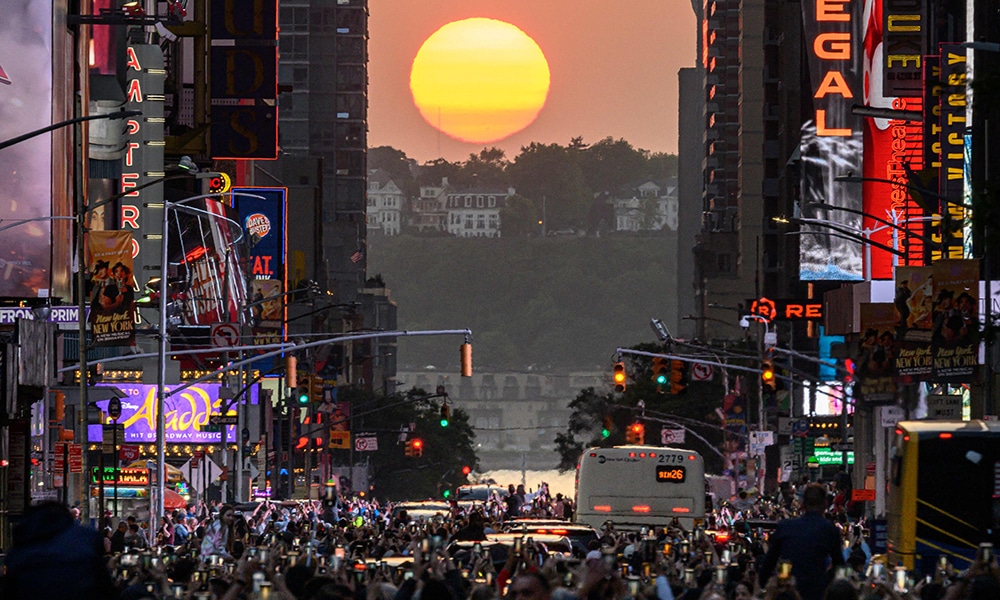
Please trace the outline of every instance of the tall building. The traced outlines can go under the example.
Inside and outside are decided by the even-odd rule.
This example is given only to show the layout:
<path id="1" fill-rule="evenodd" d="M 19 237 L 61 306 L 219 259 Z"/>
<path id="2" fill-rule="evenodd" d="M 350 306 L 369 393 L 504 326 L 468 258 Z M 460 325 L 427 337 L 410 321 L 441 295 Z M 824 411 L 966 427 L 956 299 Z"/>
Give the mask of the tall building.
<path id="1" fill-rule="evenodd" d="M 759 39 L 763 23 L 763 2 L 741 2 L 737 0 L 706 0 L 702 15 L 702 45 L 700 52 L 704 76 L 705 110 L 703 219 L 695 250 L 698 276 L 696 296 L 703 302 L 699 309 L 703 337 L 732 335 L 719 322 L 736 321 L 738 317 L 715 306 L 736 310 L 757 292 L 759 238 L 761 231 L 760 194 L 760 168 L 751 157 L 759 156 L 761 123 L 759 75 L 762 69 L 760 50 L 751 48 Z M 743 156 L 756 144 L 751 156 Z"/>
<path id="2" fill-rule="evenodd" d="M 317 221 L 321 242 L 320 283 L 335 293 L 339 302 L 354 302 L 364 285 L 366 262 L 367 78 L 368 0 L 340 0 L 336 3 L 314 0 L 285 0 L 279 8 L 279 50 L 279 141 L 285 163 L 304 157 L 321 158 L 321 195 Z"/>

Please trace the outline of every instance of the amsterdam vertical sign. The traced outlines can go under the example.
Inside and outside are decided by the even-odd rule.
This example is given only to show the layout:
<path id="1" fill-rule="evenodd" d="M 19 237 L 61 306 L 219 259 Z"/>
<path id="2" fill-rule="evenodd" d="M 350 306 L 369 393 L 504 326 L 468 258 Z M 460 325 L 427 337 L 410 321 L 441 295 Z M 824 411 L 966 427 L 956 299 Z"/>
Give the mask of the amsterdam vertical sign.
<path id="1" fill-rule="evenodd" d="M 159 45 L 129 45 L 126 50 L 126 109 L 141 111 L 142 115 L 128 120 L 126 129 L 127 139 L 120 186 L 124 195 L 119 205 L 119 229 L 132 232 L 133 274 L 140 289 L 151 278 L 160 276 L 159 257 L 160 253 L 162 213 L 164 209 L 162 185 L 143 186 L 164 176 L 164 91 L 165 73 L 163 55 Z"/>
<path id="2" fill-rule="evenodd" d="M 277 0 L 218 0 L 211 3 L 211 48 L 210 57 L 211 79 L 211 153 L 213 158 L 246 159 L 276 159 L 277 152 Z"/>

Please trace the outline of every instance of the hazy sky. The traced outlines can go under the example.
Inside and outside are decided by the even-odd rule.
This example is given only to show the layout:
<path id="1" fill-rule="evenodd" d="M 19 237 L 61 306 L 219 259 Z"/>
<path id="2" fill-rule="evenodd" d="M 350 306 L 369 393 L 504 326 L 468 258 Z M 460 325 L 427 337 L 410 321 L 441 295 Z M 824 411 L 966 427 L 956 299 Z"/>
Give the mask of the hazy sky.
<path id="1" fill-rule="evenodd" d="M 411 63 L 424 40 L 440 27 L 452 21 L 473 17 L 486 17 L 506 21 L 520 28 L 537 42 L 549 62 L 551 85 L 546 105 L 532 125 L 506 139 L 485 145 L 501 147 L 511 159 L 529 142 L 568 144 L 571 138 L 581 135 L 588 144 L 609 136 L 627 139 L 633 146 L 657 152 L 677 152 L 677 71 L 695 64 L 696 23 L 689 0 L 370 0 L 369 43 L 369 146 L 391 145 L 422 163 L 440 156 L 452 161 L 463 160 L 485 146 L 458 141 L 426 124 L 414 105 L 408 84 Z"/>

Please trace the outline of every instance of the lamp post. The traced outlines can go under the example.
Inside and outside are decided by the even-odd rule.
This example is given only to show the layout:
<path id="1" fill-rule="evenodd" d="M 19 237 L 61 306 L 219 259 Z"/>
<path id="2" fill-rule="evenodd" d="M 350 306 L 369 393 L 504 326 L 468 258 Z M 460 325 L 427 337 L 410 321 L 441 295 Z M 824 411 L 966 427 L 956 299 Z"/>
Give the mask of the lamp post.
<path id="1" fill-rule="evenodd" d="M 157 392 L 156 408 L 157 422 L 156 445 L 158 467 L 157 478 L 157 493 L 151 501 L 150 527 L 153 533 L 157 532 L 164 508 L 165 480 L 165 409 L 166 391 L 165 387 L 166 367 L 167 325 L 167 300 L 169 288 L 168 266 L 169 256 L 168 250 L 169 212 L 171 208 L 185 209 L 197 212 L 205 212 L 183 206 L 188 202 L 219 196 L 218 192 L 189 197 L 178 201 L 164 201 L 161 225 L 161 248 L 160 261 L 161 275 L 159 283 L 159 297 Z M 250 194 L 238 194 L 240 195 L 260 198 L 262 197 Z M 232 222 L 238 227 L 238 223 Z"/>

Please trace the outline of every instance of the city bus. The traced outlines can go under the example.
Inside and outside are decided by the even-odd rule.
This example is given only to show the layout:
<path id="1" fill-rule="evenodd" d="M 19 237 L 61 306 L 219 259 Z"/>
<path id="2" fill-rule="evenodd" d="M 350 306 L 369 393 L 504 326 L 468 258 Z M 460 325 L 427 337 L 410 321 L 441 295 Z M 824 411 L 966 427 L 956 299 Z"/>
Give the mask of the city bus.
<path id="1" fill-rule="evenodd" d="M 676 516 L 681 525 L 690 530 L 705 517 L 705 488 L 704 461 L 701 455 L 691 450 L 666 447 L 636 446 L 617 446 L 609 448 L 591 448 L 584 451 L 578 462 L 576 478 L 576 521 L 587 524 L 599 530 L 609 520 L 618 528 L 632 529 L 644 526 L 669 526 Z"/>
<path id="2" fill-rule="evenodd" d="M 892 448 L 887 503 L 887 540 L 891 563 L 901 561 L 908 568 L 931 574 L 939 557 L 944 554 L 957 569 L 966 569 L 974 559 L 981 543 L 1000 544 L 1000 424 L 982 421 L 903 421 L 896 426 Z"/>

